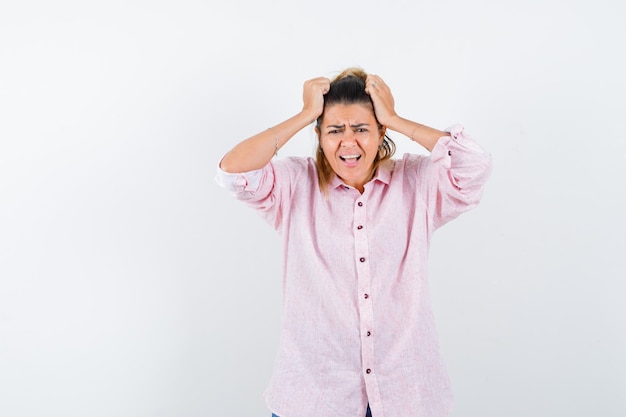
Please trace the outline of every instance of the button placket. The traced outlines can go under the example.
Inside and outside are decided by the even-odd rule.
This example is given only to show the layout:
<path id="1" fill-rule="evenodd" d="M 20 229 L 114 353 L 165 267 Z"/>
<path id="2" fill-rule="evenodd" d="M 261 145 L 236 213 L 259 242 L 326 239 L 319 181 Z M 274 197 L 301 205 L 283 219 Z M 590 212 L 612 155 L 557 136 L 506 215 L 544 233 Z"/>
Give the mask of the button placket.
<path id="1" fill-rule="evenodd" d="M 369 261 L 369 249 L 367 231 L 367 209 L 366 202 L 359 199 L 354 206 L 354 224 L 356 225 L 354 232 L 356 261 L 357 281 L 360 301 L 358 305 L 359 311 L 361 333 L 362 371 L 370 382 L 366 382 L 366 385 L 374 384 L 367 390 L 375 389 L 376 383 L 373 371 L 374 359 L 374 350 L 373 339 L 371 330 L 373 326 L 373 309 L 371 289 L 371 281 Z"/>
<path id="2" fill-rule="evenodd" d="M 357 263 L 358 285 L 364 295 L 364 299 L 368 298 L 369 289 L 370 285 L 369 268 L 367 264 L 368 246 L 366 233 L 361 233 L 355 236 L 355 247 L 357 255 Z M 356 230 L 363 230 L 366 219 L 366 212 L 363 201 L 357 200 L 355 210 L 354 220 L 358 225 Z"/>

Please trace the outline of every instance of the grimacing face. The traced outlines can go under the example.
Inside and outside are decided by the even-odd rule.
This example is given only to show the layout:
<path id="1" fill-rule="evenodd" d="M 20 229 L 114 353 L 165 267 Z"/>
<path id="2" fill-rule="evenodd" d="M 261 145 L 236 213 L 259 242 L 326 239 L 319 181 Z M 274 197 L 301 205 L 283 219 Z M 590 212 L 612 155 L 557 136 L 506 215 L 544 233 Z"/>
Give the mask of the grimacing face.
<path id="1" fill-rule="evenodd" d="M 371 179 L 373 164 L 384 137 L 385 128 L 380 129 L 372 107 L 365 104 L 334 104 L 325 109 L 321 126 L 316 128 L 322 149 L 326 158 L 336 175 L 342 179 L 345 184 L 352 186 L 363 192 L 363 185 Z"/>

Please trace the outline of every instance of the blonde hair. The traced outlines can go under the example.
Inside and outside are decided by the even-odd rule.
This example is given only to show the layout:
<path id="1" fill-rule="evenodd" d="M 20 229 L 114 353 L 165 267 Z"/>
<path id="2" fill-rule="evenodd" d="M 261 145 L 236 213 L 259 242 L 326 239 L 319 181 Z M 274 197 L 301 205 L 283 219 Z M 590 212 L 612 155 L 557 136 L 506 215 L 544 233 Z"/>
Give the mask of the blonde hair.
<path id="1" fill-rule="evenodd" d="M 374 108 L 370 97 L 365 91 L 365 82 L 368 74 L 360 68 L 356 67 L 352 67 L 344 70 L 331 81 L 329 91 L 324 97 L 324 112 L 318 117 L 316 125 L 318 136 L 318 144 L 315 157 L 317 169 L 319 186 L 322 192 L 328 196 L 328 186 L 335 173 L 329 163 L 323 151 L 320 140 L 322 122 L 326 108 L 336 104 L 362 104 L 370 107 L 375 116 Z M 392 139 L 385 135 L 383 141 L 373 162 L 372 171 L 372 175 L 381 163 L 391 158 L 395 152 L 396 146 Z M 379 122 L 379 130 L 383 129 Z"/>

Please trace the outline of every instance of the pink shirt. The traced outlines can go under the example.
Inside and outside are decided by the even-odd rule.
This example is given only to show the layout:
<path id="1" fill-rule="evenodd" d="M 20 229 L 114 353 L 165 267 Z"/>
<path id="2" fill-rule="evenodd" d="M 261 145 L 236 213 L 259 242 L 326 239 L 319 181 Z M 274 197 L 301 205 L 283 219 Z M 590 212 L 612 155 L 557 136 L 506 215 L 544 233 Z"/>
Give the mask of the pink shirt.
<path id="1" fill-rule="evenodd" d="M 336 177 L 330 184 L 328 198 L 319 190 L 315 162 L 310 158 L 291 157 L 271 162 L 261 170 L 240 174 L 228 174 L 218 169 L 217 181 L 254 209 L 272 225 L 283 238 L 283 300 L 281 337 L 273 375 L 264 396 L 271 411 L 281 417 L 356 417 L 365 415 L 368 401 L 374 417 L 442 417 L 448 415 L 453 401 L 448 376 L 440 353 L 429 293 L 427 272 L 429 244 L 433 232 L 448 221 L 477 205 L 491 170 L 491 157 L 457 126 L 453 126 L 451 136 L 441 137 L 430 156 L 405 154 L 401 160 L 390 160 L 381 166 L 362 194 Z"/>

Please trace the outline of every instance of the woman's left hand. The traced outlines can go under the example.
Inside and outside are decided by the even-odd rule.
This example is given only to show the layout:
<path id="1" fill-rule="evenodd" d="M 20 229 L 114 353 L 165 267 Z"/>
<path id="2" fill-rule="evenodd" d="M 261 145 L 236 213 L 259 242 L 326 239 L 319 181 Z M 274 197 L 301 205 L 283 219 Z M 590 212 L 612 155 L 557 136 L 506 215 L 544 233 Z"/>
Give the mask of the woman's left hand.
<path id="1" fill-rule="evenodd" d="M 367 76 L 365 90 L 370 96 L 372 100 L 376 117 L 380 124 L 384 126 L 388 126 L 392 118 L 397 116 L 394 106 L 395 106 L 394 99 L 389 88 L 379 76 L 371 74 Z"/>

